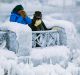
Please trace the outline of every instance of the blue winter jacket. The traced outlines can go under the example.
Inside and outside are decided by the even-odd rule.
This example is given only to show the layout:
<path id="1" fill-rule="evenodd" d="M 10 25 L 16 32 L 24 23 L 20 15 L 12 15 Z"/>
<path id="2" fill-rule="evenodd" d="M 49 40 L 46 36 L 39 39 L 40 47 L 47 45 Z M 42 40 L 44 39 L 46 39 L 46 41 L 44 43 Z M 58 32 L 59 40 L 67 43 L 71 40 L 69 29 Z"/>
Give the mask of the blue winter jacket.
<path id="1" fill-rule="evenodd" d="M 10 21 L 13 22 L 17 22 L 22 24 L 26 24 L 30 25 L 32 22 L 32 21 L 28 16 L 25 18 L 24 18 L 17 13 L 16 12 L 14 13 L 12 12 L 10 17 Z"/>

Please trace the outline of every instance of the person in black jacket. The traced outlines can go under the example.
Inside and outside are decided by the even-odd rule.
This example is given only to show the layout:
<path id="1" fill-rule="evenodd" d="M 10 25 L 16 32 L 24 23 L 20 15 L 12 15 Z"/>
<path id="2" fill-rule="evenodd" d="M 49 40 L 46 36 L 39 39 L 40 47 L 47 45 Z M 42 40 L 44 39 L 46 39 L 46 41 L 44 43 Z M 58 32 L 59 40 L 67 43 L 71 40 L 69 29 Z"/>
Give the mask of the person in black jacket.
<path id="1" fill-rule="evenodd" d="M 43 21 L 42 20 L 42 13 L 39 11 L 35 11 L 35 14 L 33 16 L 32 22 L 30 26 L 31 26 L 32 31 L 40 31 L 47 30 L 47 29 Z"/>

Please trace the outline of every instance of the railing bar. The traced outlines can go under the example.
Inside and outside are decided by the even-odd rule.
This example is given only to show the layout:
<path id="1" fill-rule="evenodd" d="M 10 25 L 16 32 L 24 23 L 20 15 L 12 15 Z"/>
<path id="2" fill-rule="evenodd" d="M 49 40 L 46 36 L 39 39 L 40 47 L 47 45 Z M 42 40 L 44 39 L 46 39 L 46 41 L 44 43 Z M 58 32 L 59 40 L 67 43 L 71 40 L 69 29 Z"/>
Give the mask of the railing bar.
<path id="1" fill-rule="evenodd" d="M 54 32 L 54 33 L 58 31 L 50 30 L 48 31 L 32 31 L 32 33 L 45 33 Z"/>

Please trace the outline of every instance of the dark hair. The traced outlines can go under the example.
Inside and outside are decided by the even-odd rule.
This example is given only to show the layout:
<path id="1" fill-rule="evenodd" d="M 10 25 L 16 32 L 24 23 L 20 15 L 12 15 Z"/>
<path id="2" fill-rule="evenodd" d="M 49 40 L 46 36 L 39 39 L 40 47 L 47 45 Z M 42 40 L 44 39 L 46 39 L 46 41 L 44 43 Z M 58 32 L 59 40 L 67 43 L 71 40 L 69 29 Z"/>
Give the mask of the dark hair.
<path id="1" fill-rule="evenodd" d="M 38 19 L 40 18 L 41 20 L 42 16 L 42 13 L 39 11 L 35 11 L 34 16 L 33 18 Z"/>
<path id="2" fill-rule="evenodd" d="M 21 10 L 25 10 L 24 9 L 22 5 L 19 5 L 15 6 L 15 8 L 11 11 L 13 12 L 17 12 Z"/>

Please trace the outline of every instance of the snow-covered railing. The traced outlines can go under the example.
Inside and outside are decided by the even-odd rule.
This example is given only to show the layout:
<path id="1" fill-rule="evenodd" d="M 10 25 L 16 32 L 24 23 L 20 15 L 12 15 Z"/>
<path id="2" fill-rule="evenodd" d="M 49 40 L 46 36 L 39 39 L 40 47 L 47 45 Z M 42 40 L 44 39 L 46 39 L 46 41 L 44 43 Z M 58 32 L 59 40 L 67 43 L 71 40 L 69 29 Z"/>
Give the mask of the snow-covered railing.
<path id="1" fill-rule="evenodd" d="M 66 45 L 67 44 L 66 39 L 67 41 L 67 38 L 64 28 L 59 27 L 55 26 L 54 25 L 53 30 L 43 31 L 33 31 L 32 34 L 32 45 L 33 49 L 35 47 L 45 47 L 57 45 Z"/>
<path id="2" fill-rule="evenodd" d="M 16 52 L 18 48 L 18 43 L 16 39 L 17 37 L 15 32 L 8 30 L 0 30 L 0 48 L 8 48 L 6 49 L 11 50 L 15 52 Z"/>
<path id="3" fill-rule="evenodd" d="M 0 24 L 0 46 L 4 45 L 2 46 L 8 49 L 8 50 L 13 51 L 19 56 L 26 56 L 30 55 L 30 52 L 32 48 L 32 32 L 29 26 L 28 25 L 26 26 L 22 24 L 13 22 L 6 21 L 6 22 L 1 25 Z M 2 36 L 4 35 L 7 37 L 5 39 L 1 39 L 1 38 L 5 38 Z M 6 43 L 4 43 L 5 40 Z"/>

